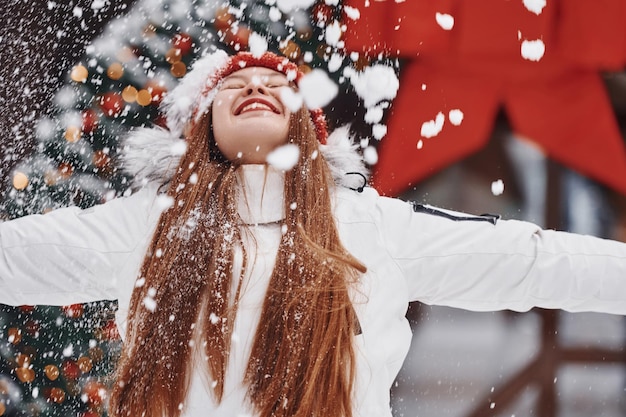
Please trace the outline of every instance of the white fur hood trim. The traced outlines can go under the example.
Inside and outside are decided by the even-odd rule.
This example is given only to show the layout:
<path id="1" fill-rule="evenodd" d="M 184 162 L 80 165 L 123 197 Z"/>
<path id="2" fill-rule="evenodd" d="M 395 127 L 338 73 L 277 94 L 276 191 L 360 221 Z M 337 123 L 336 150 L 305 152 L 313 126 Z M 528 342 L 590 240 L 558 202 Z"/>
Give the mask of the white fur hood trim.
<path id="1" fill-rule="evenodd" d="M 159 127 L 150 128 L 135 128 L 125 140 L 121 155 L 122 169 L 133 178 L 133 186 L 141 186 L 151 183 L 165 184 L 172 178 L 180 160 L 186 149 L 185 141 L 175 138 L 169 130 Z M 329 165 L 335 182 L 339 186 L 354 189 L 359 189 L 365 186 L 369 173 L 358 150 L 358 145 L 354 144 L 347 125 L 333 131 L 328 138 L 326 145 L 321 145 L 321 152 Z"/>

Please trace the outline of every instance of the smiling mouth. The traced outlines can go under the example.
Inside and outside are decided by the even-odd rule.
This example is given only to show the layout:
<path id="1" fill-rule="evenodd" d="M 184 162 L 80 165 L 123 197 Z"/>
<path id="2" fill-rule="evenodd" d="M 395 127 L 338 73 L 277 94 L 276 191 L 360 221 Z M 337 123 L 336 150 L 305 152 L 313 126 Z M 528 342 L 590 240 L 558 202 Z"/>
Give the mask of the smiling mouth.
<path id="1" fill-rule="evenodd" d="M 247 100 L 240 105 L 236 110 L 234 115 L 239 115 L 246 112 L 257 111 L 267 111 L 279 114 L 278 109 L 270 103 L 263 100 Z"/>

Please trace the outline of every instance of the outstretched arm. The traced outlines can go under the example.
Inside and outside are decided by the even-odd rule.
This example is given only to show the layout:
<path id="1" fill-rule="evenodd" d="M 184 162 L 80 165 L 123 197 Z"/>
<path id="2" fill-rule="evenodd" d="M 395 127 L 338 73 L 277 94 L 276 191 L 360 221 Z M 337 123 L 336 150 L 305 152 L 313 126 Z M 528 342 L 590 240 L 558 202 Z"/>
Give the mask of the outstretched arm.
<path id="1" fill-rule="evenodd" d="M 117 199 L 102 205 L 83 210 L 73 207 L 56 210 L 44 215 L 33 215 L 0 224 L 0 303 L 12 305 L 33 304 L 60 305 L 118 298 L 118 289 L 129 284 L 121 281 L 136 278 L 125 276 L 120 271 L 128 271 L 127 263 L 142 254 L 152 231 L 154 199 L 157 191 L 153 187 L 144 189 L 130 197 Z"/>
<path id="2" fill-rule="evenodd" d="M 511 220 L 507 221 L 430 209 L 396 200 L 381 198 L 379 203 L 385 216 L 384 224 L 391 254 L 406 276 L 411 298 L 429 304 L 437 304 L 479 311 L 510 309 L 518 311 L 526 311 L 533 307 L 556 308 L 571 311 L 590 311 L 626 314 L 626 244 L 598 238 L 542 229 L 530 223 Z"/>

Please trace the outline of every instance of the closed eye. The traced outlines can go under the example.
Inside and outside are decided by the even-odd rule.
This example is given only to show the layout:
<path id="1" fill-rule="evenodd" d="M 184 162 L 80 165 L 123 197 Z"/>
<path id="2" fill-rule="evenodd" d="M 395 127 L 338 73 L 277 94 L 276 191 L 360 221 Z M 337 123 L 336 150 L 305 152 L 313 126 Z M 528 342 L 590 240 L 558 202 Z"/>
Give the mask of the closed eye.
<path id="1" fill-rule="evenodd" d="M 275 88 L 287 87 L 291 86 L 287 83 L 268 83 L 266 86 L 269 88 Z"/>
<path id="2" fill-rule="evenodd" d="M 222 86 L 221 90 L 228 90 L 237 89 L 241 89 L 245 87 L 245 84 L 241 83 L 233 83 L 229 84 L 226 84 Z"/>

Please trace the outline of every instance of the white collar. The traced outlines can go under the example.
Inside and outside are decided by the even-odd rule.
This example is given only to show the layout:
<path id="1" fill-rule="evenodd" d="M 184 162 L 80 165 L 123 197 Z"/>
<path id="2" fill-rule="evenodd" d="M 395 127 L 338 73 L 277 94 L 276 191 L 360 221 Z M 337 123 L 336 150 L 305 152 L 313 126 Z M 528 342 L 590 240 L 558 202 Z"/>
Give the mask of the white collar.
<path id="1" fill-rule="evenodd" d="M 169 182 L 178 169 L 182 152 L 186 147 L 185 142 L 173 136 L 171 132 L 165 129 L 156 127 L 135 128 L 124 140 L 121 158 L 125 172 L 133 177 L 133 186 L 141 187 L 151 182 L 155 182 L 161 185 Z M 364 179 L 369 175 L 359 151 L 361 145 L 353 142 L 347 125 L 334 130 L 329 137 L 326 145 L 320 145 L 321 153 L 329 166 L 335 183 L 339 186 L 352 189 L 357 189 L 365 185 Z"/>
<path id="2" fill-rule="evenodd" d="M 251 225 L 273 223 L 280 221 L 285 218 L 284 207 L 284 172 L 267 165 L 242 165 L 238 171 L 238 181 L 241 187 L 238 190 L 237 201 L 238 199 L 238 211 L 244 223 Z"/>

